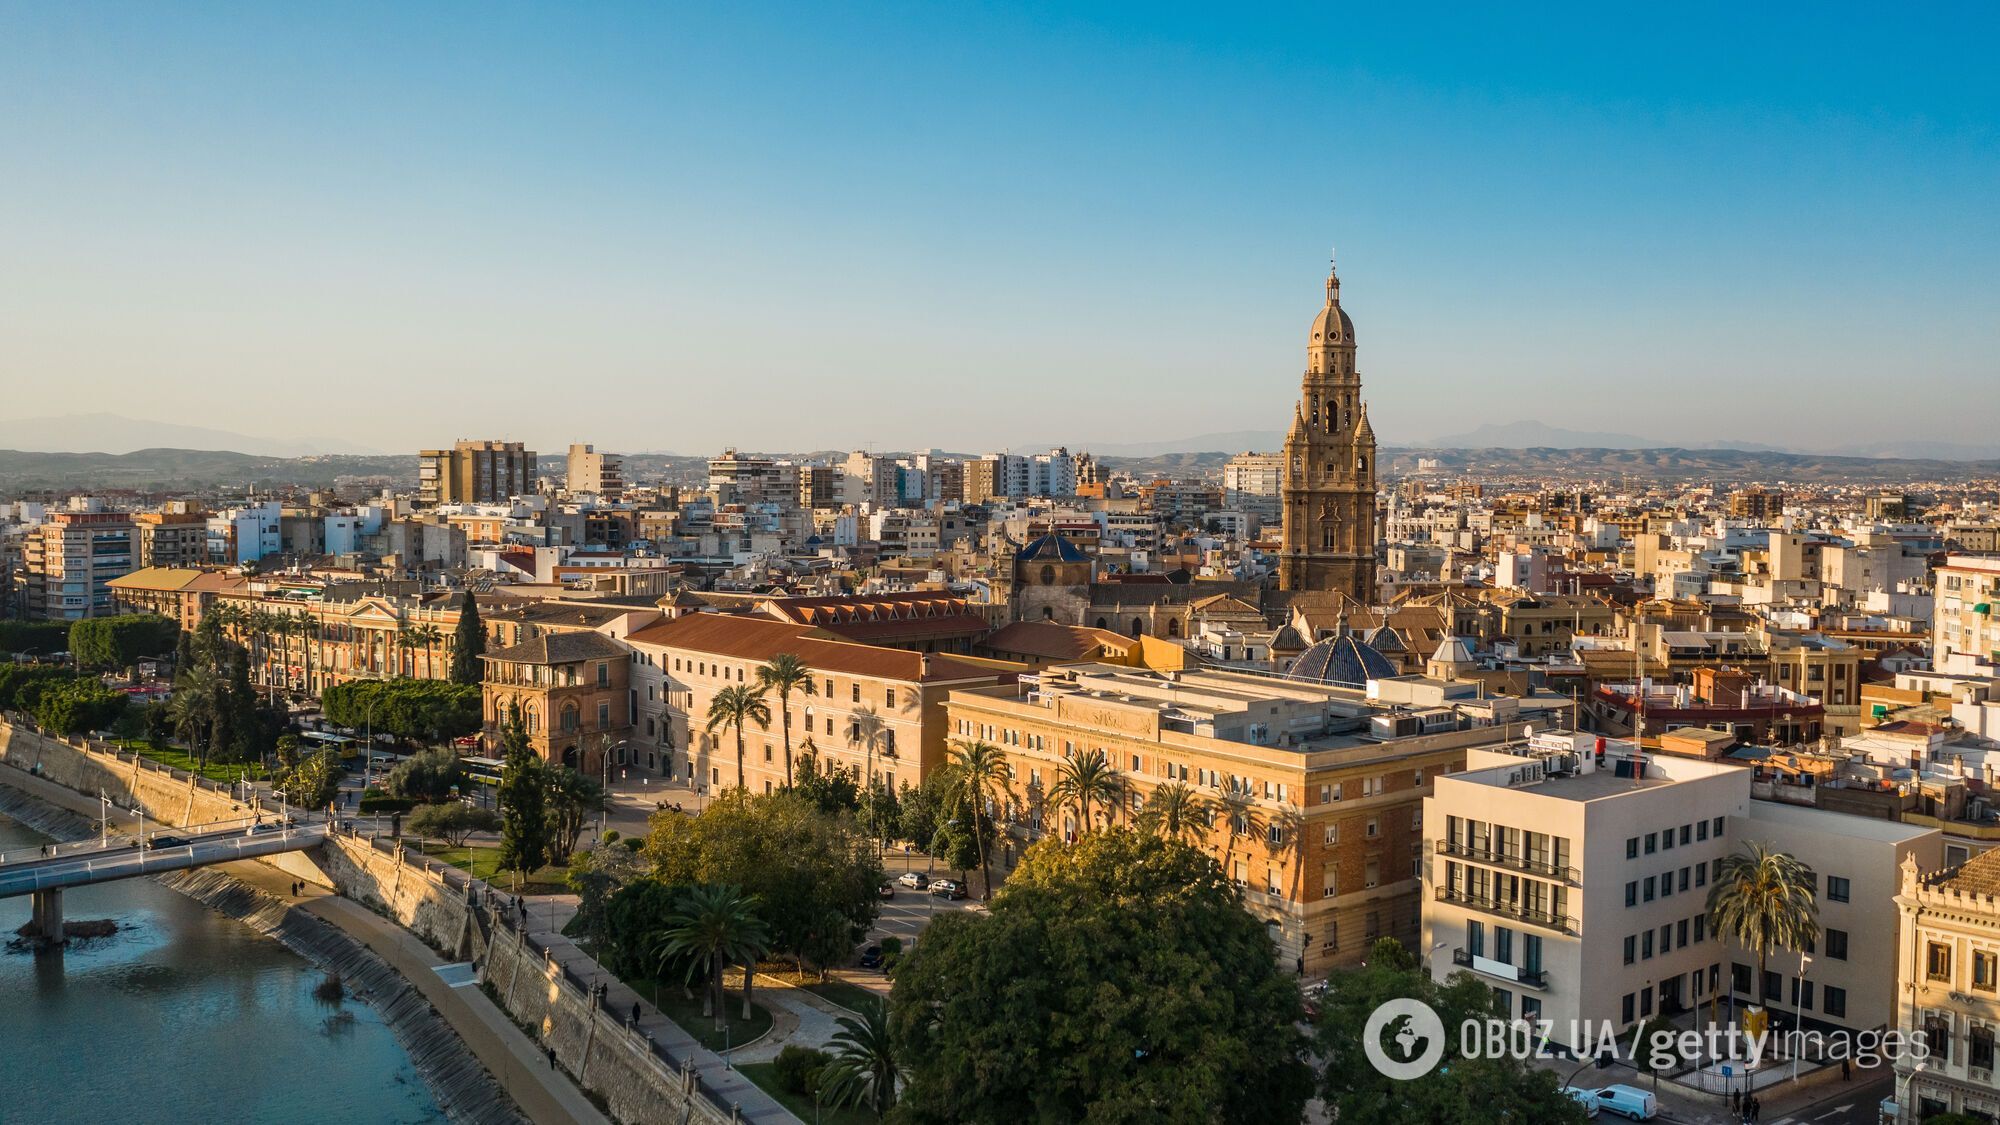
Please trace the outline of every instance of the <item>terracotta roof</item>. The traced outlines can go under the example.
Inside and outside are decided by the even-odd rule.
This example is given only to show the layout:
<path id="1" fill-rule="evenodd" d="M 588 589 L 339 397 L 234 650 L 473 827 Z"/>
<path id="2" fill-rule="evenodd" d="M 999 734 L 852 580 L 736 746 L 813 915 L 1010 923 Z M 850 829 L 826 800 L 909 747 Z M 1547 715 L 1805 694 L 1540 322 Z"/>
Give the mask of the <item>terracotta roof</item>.
<path id="1" fill-rule="evenodd" d="M 827 632 L 790 622 L 750 615 L 694 613 L 633 632 L 628 643 L 678 649 L 762 663 L 783 652 L 793 653 L 816 671 L 916 682 L 933 682 L 1002 677 L 1009 673 L 964 660 L 833 639 Z"/>
<path id="2" fill-rule="evenodd" d="M 144 567 L 109 581 L 108 585 L 114 589 L 171 592 L 182 591 L 203 574 L 203 571 L 186 568 Z"/>
<path id="3" fill-rule="evenodd" d="M 1135 642 L 1119 634 L 1106 630 L 1047 622 L 1026 621 L 1012 623 L 996 631 L 978 646 L 994 653 L 1026 655 L 1059 660 L 1078 660 L 1098 655 L 1102 650 L 1127 651 Z"/>
<path id="4" fill-rule="evenodd" d="M 545 665 L 561 664 L 595 659 L 626 658 L 626 650 L 615 641 L 596 632 L 554 632 L 542 634 L 522 643 L 493 652 L 484 653 L 481 658 L 488 661 Z"/>

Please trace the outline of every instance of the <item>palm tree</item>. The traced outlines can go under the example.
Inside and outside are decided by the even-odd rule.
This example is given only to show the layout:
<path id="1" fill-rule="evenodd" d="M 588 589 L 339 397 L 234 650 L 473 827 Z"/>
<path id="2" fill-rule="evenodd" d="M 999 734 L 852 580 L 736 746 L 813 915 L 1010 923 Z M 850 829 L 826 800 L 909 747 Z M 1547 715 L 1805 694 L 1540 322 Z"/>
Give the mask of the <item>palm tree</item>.
<path id="1" fill-rule="evenodd" d="M 435 665 L 434 656 L 435 648 L 444 638 L 442 631 L 432 624 L 422 624 L 412 627 L 408 630 L 415 642 L 423 649 L 425 656 L 424 666 L 425 678 L 434 678 Z"/>
<path id="2" fill-rule="evenodd" d="M 744 724 L 752 719 L 767 727 L 770 720 L 769 708 L 762 700 L 761 693 L 743 685 L 732 685 L 718 691 L 711 701 L 707 712 L 706 731 L 711 735 L 723 728 L 733 726 L 735 731 L 738 788 L 747 790 L 744 761 Z"/>
<path id="3" fill-rule="evenodd" d="M 965 802 L 972 819 L 971 827 L 979 855 L 983 882 L 982 901 L 990 901 L 992 890 L 989 856 L 986 849 L 982 819 L 996 789 L 1004 790 L 1007 767 L 1004 753 L 999 747 L 980 741 L 961 741 L 950 755 L 949 767 L 952 771 L 952 787 Z"/>
<path id="4" fill-rule="evenodd" d="M 1816 875 L 1795 857 L 1753 840 L 1740 851 L 1723 858 L 1721 874 L 1712 883 L 1707 903 L 1711 931 L 1727 934 L 1756 954 L 1757 972 L 1752 994 L 1761 1000 L 1766 962 L 1772 949 L 1803 949 L 1818 939 L 1821 928 L 1817 920 Z"/>
<path id="5" fill-rule="evenodd" d="M 1079 835 L 1090 831 L 1090 811 L 1093 803 L 1115 810 L 1121 790 L 1120 778 L 1102 750 L 1093 750 L 1088 753 L 1076 753 L 1058 766 L 1056 781 L 1049 794 L 1059 806 L 1074 803 L 1079 813 Z"/>
<path id="6" fill-rule="evenodd" d="M 868 1104 L 879 1121 L 895 1102 L 896 1084 L 901 1070 L 891 1040 L 886 1003 L 878 999 L 862 1006 L 860 1018 L 842 1017 L 836 1021 L 841 1031 L 827 1043 L 834 1058 L 821 1070 L 820 1089 L 828 1105 L 837 1106 Z"/>
<path id="7" fill-rule="evenodd" d="M 1165 838 L 1185 840 L 1198 836 L 1205 826 L 1204 807 L 1205 801 L 1195 789 L 1181 781 L 1172 781 L 1155 788 L 1139 817 L 1141 827 Z"/>
<path id="8" fill-rule="evenodd" d="M 205 765 L 219 701 L 217 691 L 220 685 L 213 674 L 204 669 L 196 668 L 187 671 L 176 681 L 169 705 L 169 713 L 176 736 L 198 751 L 201 765 Z"/>
<path id="9" fill-rule="evenodd" d="M 324 635 L 325 627 L 318 617 L 306 611 L 300 611 L 297 617 L 297 629 L 301 638 L 303 690 L 310 695 L 316 695 L 311 678 L 313 659 L 318 639 Z"/>
<path id="10" fill-rule="evenodd" d="M 691 887 L 652 943 L 656 956 L 663 967 L 688 957 L 688 980 L 705 966 L 710 974 L 710 989 L 704 1000 L 704 1015 L 714 1015 L 717 1031 L 725 1029 L 723 978 L 725 965 L 739 963 L 745 964 L 743 1019 L 751 1018 L 751 984 L 755 962 L 769 947 L 769 931 L 757 912 L 758 898 L 729 885 Z"/>
<path id="11" fill-rule="evenodd" d="M 874 768 L 874 756 L 877 748 L 884 745 L 888 737 L 889 728 L 878 712 L 870 708 L 854 713 L 852 727 L 854 738 L 864 749 L 866 756 L 866 787 L 872 795 L 876 782 L 876 772 Z M 872 805 L 870 829 L 880 842 L 880 827 L 873 822 Z"/>
<path id="12" fill-rule="evenodd" d="M 405 625 L 399 627 L 393 637 L 393 641 L 397 655 L 396 677 L 414 676 L 414 660 L 410 661 L 406 672 L 405 657 L 413 653 L 420 645 L 414 627 Z"/>
<path id="13" fill-rule="evenodd" d="M 786 652 L 778 654 L 757 669 L 756 679 L 760 689 L 777 693 L 782 720 L 786 786 L 790 788 L 793 783 L 793 760 L 790 734 L 791 724 L 788 699 L 794 690 L 801 690 L 808 695 L 813 694 L 812 672 L 796 654 Z"/>

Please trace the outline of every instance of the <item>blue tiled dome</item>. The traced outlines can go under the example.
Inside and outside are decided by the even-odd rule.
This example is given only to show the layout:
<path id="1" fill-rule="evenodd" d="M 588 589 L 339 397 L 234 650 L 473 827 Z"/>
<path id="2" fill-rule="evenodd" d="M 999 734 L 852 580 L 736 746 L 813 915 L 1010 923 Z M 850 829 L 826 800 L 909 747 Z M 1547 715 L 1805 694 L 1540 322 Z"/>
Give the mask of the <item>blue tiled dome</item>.
<path id="1" fill-rule="evenodd" d="M 1344 635 L 1326 639 L 1313 644 L 1296 660 L 1287 674 L 1290 678 L 1341 686 L 1362 687 L 1370 680 L 1392 677 L 1399 674 L 1398 669 L 1387 657 L 1356 636 Z"/>
<path id="2" fill-rule="evenodd" d="M 1087 561 L 1087 556 L 1077 547 L 1064 537 L 1054 534 L 1047 534 L 1032 541 L 1019 552 L 1017 558 L 1024 561 L 1040 561 L 1074 563 Z"/>

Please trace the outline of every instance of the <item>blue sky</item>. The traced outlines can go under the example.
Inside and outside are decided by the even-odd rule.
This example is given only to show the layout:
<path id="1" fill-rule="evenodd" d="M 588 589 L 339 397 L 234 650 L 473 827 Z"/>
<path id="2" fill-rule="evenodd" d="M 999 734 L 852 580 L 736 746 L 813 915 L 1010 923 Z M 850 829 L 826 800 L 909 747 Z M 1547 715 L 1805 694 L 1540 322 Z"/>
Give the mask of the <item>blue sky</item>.
<path id="1" fill-rule="evenodd" d="M 1888 437 L 1991 441 L 2000 413 L 2000 82 L 1989 51 L 2000 22 L 1991 6 L 1309 7 L 1244 14 L 1221 7 L 416 5 L 0 5 L 0 417 L 102 410 L 395 451 L 471 435 L 680 451 L 1133 442 L 1285 425 L 1331 244 L 1337 244 L 1377 431 L 1394 443 L 1525 418 L 1581 429 L 1826 447 Z"/>

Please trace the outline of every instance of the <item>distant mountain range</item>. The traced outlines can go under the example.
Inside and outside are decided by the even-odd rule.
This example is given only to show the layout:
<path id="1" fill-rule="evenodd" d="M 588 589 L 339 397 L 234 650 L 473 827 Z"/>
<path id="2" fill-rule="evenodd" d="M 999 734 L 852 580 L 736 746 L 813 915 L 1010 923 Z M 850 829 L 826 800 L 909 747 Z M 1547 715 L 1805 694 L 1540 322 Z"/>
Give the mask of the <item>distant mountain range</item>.
<path id="1" fill-rule="evenodd" d="M 335 436 L 305 441 L 264 438 L 227 431 L 138 419 L 110 413 L 88 413 L 26 419 L 0 419 L 0 449 L 45 453 L 80 452 L 123 454 L 144 450 L 233 451 L 254 456 L 287 458 L 331 454 L 378 455 L 382 453 Z"/>
<path id="2" fill-rule="evenodd" d="M 0 498 L 40 489 L 132 489 L 146 491 L 190 490 L 217 486 L 270 488 L 287 485 L 310 487 L 331 486 L 342 478 L 379 477 L 413 484 L 417 473 L 415 456 L 373 457 L 330 455 L 299 458 L 268 457 L 236 452 L 154 448 L 118 454 L 46 452 L 0 449 Z"/>

